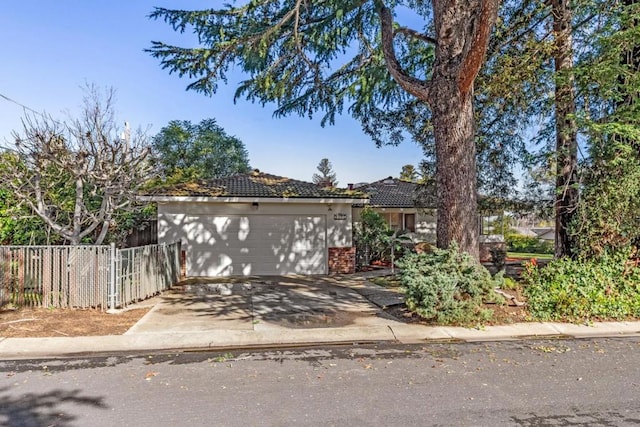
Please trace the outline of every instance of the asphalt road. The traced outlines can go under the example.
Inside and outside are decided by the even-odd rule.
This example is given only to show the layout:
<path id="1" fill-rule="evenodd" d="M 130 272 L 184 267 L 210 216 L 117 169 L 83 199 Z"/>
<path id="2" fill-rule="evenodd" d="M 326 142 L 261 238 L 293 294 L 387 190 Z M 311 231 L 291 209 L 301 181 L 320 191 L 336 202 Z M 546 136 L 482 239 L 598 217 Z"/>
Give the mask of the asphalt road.
<path id="1" fill-rule="evenodd" d="M 399 425 L 537 426 L 554 425 L 618 426 L 640 424 L 640 338 L 526 341 L 490 343 L 446 343 L 411 346 L 361 346 L 218 353 L 191 353 L 94 357 L 81 359 L 0 362 L 0 425 L 18 426 L 189 426 L 316 425 L 320 426 Z"/>

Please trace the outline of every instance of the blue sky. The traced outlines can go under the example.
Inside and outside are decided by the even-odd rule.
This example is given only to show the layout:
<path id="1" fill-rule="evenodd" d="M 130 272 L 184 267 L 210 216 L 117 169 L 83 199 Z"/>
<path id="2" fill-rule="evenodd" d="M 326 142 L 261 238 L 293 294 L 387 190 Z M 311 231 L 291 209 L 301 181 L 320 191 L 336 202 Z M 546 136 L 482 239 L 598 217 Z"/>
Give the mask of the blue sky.
<path id="1" fill-rule="evenodd" d="M 341 186 L 354 182 L 369 182 L 389 176 L 399 176 L 402 165 L 411 164 L 417 166 L 422 156 L 420 148 L 410 140 L 398 146 L 378 148 L 362 131 L 358 122 L 347 116 L 339 117 L 334 126 L 321 127 L 319 121 L 293 116 L 282 119 L 272 118 L 273 109 L 241 100 L 234 104 L 233 97 L 235 86 L 221 86 L 219 92 L 211 98 L 198 93 L 185 91 L 188 81 L 161 69 L 158 61 L 143 51 L 152 39 L 189 46 L 190 36 L 175 34 L 169 25 L 146 18 L 154 6 L 189 9 L 213 7 L 223 2 L 188 0 L 143 0 L 114 2 L 77 0 L 5 0 L 0 15 L 0 37 L 3 55 L 0 68 L 0 94 L 38 111 L 45 111 L 55 117 L 64 117 L 64 111 L 77 112 L 83 93 L 81 89 L 85 82 L 114 87 L 117 92 L 116 108 L 118 117 L 131 123 L 133 127 L 149 128 L 148 135 L 154 135 L 172 119 L 197 121 L 213 117 L 228 133 L 242 139 L 249 152 L 251 166 L 270 173 L 310 181 L 321 158 L 329 158 Z M 11 141 L 11 131 L 20 128 L 20 120 L 24 113 L 22 107 L 0 98 L 0 140 L 4 146 Z"/>

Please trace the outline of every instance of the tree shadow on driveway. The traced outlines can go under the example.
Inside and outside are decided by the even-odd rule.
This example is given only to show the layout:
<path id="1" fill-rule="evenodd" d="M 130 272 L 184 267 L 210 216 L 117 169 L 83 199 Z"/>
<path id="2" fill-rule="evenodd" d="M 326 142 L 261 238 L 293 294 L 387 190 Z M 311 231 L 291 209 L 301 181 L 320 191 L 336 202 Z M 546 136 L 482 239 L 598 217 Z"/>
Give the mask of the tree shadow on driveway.
<path id="1" fill-rule="evenodd" d="M 189 313 L 194 316 L 208 316 L 212 323 L 221 322 L 221 326 L 226 321 L 249 322 L 253 325 L 271 325 L 288 328 L 310 328 L 339 327 L 353 325 L 365 325 L 373 319 L 385 318 L 390 321 L 397 321 L 357 292 L 345 286 L 338 286 L 333 279 L 315 276 L 262 276 L 258 277 L 212 278 L 190 278 L 180 283 L 164 296 L 161 306 L 157 311 L 165 315 Z M 230 295 L 224 295 L 225 289 L 229 290 Z"/>

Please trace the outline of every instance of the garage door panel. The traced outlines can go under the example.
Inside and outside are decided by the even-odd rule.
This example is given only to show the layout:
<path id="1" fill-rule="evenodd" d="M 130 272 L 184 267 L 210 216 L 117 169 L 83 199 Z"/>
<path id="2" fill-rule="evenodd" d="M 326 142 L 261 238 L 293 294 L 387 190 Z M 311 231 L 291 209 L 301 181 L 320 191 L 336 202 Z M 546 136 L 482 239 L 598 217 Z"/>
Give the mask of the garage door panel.
<path id="1" fill-rule="evenodd" d="M 260 215 L 251 216 L 194 216 L 188 218 L 188 248 L 187 267 L 189 275 L 230 275 L 311 274 L 326 274 L 326 220 L 324 216 Z"/>

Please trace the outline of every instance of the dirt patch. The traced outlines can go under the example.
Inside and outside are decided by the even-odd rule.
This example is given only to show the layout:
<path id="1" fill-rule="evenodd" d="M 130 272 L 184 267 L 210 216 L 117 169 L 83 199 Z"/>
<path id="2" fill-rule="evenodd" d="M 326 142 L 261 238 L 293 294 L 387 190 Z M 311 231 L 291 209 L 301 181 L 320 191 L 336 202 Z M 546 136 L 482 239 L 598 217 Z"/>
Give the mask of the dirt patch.
<path id="1" fill-rule="evenodd" d="M 128 310 L 115 314 L 110 314 L 97 310 L 51 309 L 29 309 L 25 308 L 12 310 L 0 310 L 0 337 L 50 337 L 120 335 L 124 333 L 149 311 L 151 307 Z"/>
<path id="2" fill-rule="evenodd" d="M 483 322 L 486 325 L 504 325 L 522 322 L 529 321 L 528 312 L 524 307 L 520 306 L 503 305 L 499 304 L 485 304 L 484 308 L 493 310 L 493 315 L 492 320 Z M 416 314 L 409 311 L 404 303 L 385 308 L 384 312 L 396 319 L 405 323 L 420 324 L 431 326 L 438 326 L 438 322 L 426 320 Z M 461 326 L 459 325 L 451 325 L 454 326 Z"/>

